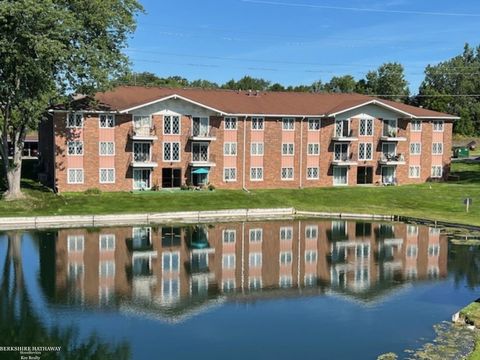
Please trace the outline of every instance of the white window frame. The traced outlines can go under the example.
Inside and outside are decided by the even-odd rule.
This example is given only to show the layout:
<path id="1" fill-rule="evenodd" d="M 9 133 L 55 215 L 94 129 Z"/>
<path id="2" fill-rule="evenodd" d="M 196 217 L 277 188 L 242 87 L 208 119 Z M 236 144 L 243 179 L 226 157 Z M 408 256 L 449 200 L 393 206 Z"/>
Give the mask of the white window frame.
<path id="1" fill-rule="evenodd" d="M 252 243 L 259 243 L 263 242 L 263 229 L 261 228 L 253 228 L 249 230 L 249 242 Z"/>
<path id="2" fill-rule="evenodd" d="M 315 249 L 311 249 L 313 250 L 305 250 L 304 255 L 306 264 L 313 264 L 318 262 L 318 251 Z"/>
<path id="3" fill-rule="evenodd" d="M 179 251 L 167 251 L 162 253 L 162 273 L 168 272 L 169 273 L 179 273 L 180 269 L 180 264 L 181 260 L 180 253 Z M 173 262 L 172 260 L 175 255 L 178 259 L 176 268 L 172 267 Z M 165 265 L 166 263 L 165 259 L 168 257 L 169 259 L 170 268 L 166 269 Z"/>
<path id="4" fill-rule="evenodd" d="M 68 112 L 66 118 L 66 126 L 67 128 L 76 129 L 84 128 L 84 114 L 80 112 Z M 81 118 L 81 124 L 80 126 L 76 125 L 77 116 L 80 116 Z M 70 125 L 70 116 L 73 115 L 74 123 L 74 125 Z"/>
<path id="5" fill-rule="evenodd" d="M 182 159 L 181 152 L 181 143 L 178 141 L 164 141 L 162 145 L 163 158 L 163 162 L 169 162 L 176 163 L 181 162 L 181 157 Z M 178 160 L 174 160 L 173 157 L 173 148 L 174 144 L 178 144 Z M 166 159 L 165 156 L 166 154 L 165 149 L 165 145 L 166 145 L 169 144 L 170 150 L 170 154 L 171 158 L 170 159 Z"/>
<path id="6" fill-rule="evenodd" d="M 224 130 L 231 130 L 236 131 L 238 128 L 238 121 L 237 117 L 225 117 L 224 120 Z M 233 125 L 234 123 L 234 127 Z"/>
<path id="7" fill-rule="evenodd" d="M 100 234 L 99 237 L 99 250 L 102 252 L 110 251 L 114 251 L 116 246 L 116 238 L 115 234 Z M 109 240 L 112 240 L 112 247 L 109 247 Z M 102 246 L 104 241 L 106 242 L 105 247 Z"/>
<path id="8" fill-rule="evenodd" d="M 222 269 L 235 269 L 236 267 L 236 254 L 232 253 L 222 254 Z"/>
<path id="9" fill-rule="evenodd" d="M 307 155 L 319 155 L 320 153 L 320 143 L 308 143 L 307 146 Z"/>
<path id="10" fill-rule="evenodd" d="M 223 151 L 223 155 L 226 156 L 237 156 L 238 154 L 237 146 L 237 142 L 224 142 Z"/>
<path id="11" fill-rule="evenodd" d="M 358 160 L 366 161 L 370 161 L 373 160 L 373 143 L 371 142 L 361 142 L 359 143 L 358 156 Z M 360 149 L 363 145 L 364 151 L 364 156 L 363 158 L 359 155 L 361 154 Z M 370 147 L 370 154 L 369 158 L 367 155 L 368 153 L 367 148 Z"/>
<path id="12" fill-rule="evenodd" d="M 67 155 L 70 156 L 83 156 L 84 154 L 84 141 L 82 140 L 72 140 L 67 142 Z M 70 153 L 70 144 L 73 144 L 75 151 L 74 153 Z M 81 153 L 76 153 L 80 144 L 81 148 Z"/>
<path id="13" fill-rule="evenodd" d="M 294 167 L 282 167 L 281 170 L 281 180 L 284 181 L 293 181 L 294 179 Z M 288 177 L 289 173 L 289 169 L 291 169 L 291 177 Z M 285 175 L 287 176 L 282 176 L 284 175 L 284 171 L 285 169 Z"/>
<path id="14" fill-rule="evenodd" d="M 111 141 L 100 141 L 99 144 L 99 156 L 115 156 L 116 154 L 116 149 L 115 142 Z M 112 144 L 113 153 L 102 153 L 102 144 Z M 108 149 L 108 145 L 104 145 L 106 146 L 106 149 Z"/>
<path id="15" fill-rule="evenodd" d="M 180 135 L 181 133 L 181 115 L 179 114 L 170 114 L 166 115 L 163 115 L 162 134 L 165 135 Z M 174 132 L 173 131 L 173 120 L 174 118 L 178 118 L 178 133 Z M 167 120 L 167 118 L 170 120 L 168 120 L 170 123 L 170 128 L 171 132 L 165 132 L 165 124 Z"/>
<path id="16" fill-rule="evenodd" d="M 249 268 L 257 268 L 262 267 L 263 261 L 263 257 L 262 252 L 251 252 L 249 255 Z"/>
<path id="17" fill-rule="evenodd" d="M 433 120 L 432 122 L 433 132 L 444 132 L 444 126 L 445 122 L 442 120 Z"/>
<path id="18" fill-rule="evenodd" d="M 67 250 L 69 253 L 72 252 L 83 252 L 84 250 L 85 239 L 84 235 L 68 235 L 67 238 Z M 70 242 L 74 242 L 74 246 L 72 247 Z M 81 246 L 77 245 L 81 244 Z"/>
<path id="19" fill-rule="evenodd" d="M 443 142 L 433 142 L 432 145 L 432 155 L 443 155 L 443 151 L 444 145 L 443 147 Z M 439 153 L 439 146 L 441 151 Z"/>
<path id="20" fill-rule="evenodd" d="M 222 243 L 227 244 L 235 244 L 236 242 L 236 230 L 234 229 L 224 229 L 222 233 Z M 229 240 L 233 239 L 233 241 L 231 241 Z M 226 241 L 227 240 L 229 241 Z"/>
<path id="21" fill-rule="evenodd" d="M 282 118 L 282 130 L 285 131 L 294 131 L 295 129 L 295 118 L 293 117 L 284 117 L 286 118 Z M 289 125 L 292 124 L 291 126 Z"/>
<path id="22" fill-rule="evenodd" d="M 348 167 L 338 166 L 334 166 L 332 172 L 332 177 L 333 185 L 336 186 L 348 186 L 349 182 L 349 171 Z M 346 174 L 345 179 L 346 177 L 346 182 L 344 183 L 339 183 L 335 181 L 335 169 L 339 168 L 338 169 L 344 168 L 346 170 Z"/>
<path id="23" fill-rule="evenodd" d="M 84 172 L 84 168 L 68 168 L 67 171 L 67 183 L 70 184 L 84 184 L 84 179 L 85 175 Z M 75 181 L 73 182 L 70 181 L 70 171 L 76 171 L 74 172 L 81 171 L 81 181 L 76 181 L 77 177 L 77 175 L 75 175 Z"/>
<path id="24" fill-rule="evenodd" d="M 282 241 L 292 241 L 294 233 L 293 232 L 293 227 L 289 226 L 284 226 L 279 228 L 279 239 Z M 287 236 L 288 235 L 290 236 Z"/>
<path id="25" fill-rule="evenodd" d="M 99 171 L 99 183 L 104 184 L 114 184 L 116 181 L 116 169 L 114 168 L 100 168 Z M 102 170 L 105 171 L 107 171 L 107 176 L 108 174 L 108 171 L 113 171 L 113 179 L 112 181 L 108 181 L 108 176 L 107 177 L 107 181 L 102 181 L 102 177 L 101 176 Z"/>
<path id="26" fill-rule="evenodd" d="M 321 130 L 321 119 L 319 118 L 308 118 L 308 131 L 317 132 Z M 318 129 L 314 128 L 316 127 L 316 123 L 318 123 Z"/>
<path id="27" fill-rule="evenodd" d="M 409 168 L 409 178 L 420 178 L 421 171 L 421 167 L 418 165 L 410 165 Z M 413 176 L 412 173 L 412 169 L 419 169 L 414 171 Z"/>
<path id="28" fill-rule="evenodd" d="M 305 227 L 305 238 L 309 240 L 317 240 L 318 238 L 318 226 L 316 225 L 309 225 Z M 314 234 L 315 234 L 315 236 L 311 236 Z"/>
<path id="29" fill-rule="evenodd" d="M 251 167 L 250 170 L 250 181 L 263 181 L 264 177 L 264 174 L 263 167 Z M 252 172 L 254 168 L 257 175 L 257 177 L 256 178 L 252 177 Z M 259 170 L 261 170 L 261 177 L 258 177 Z"/>
<path id="30" fill-rule="evenodd" d="M 285 266 L 291 265 L 293 262 L 293 255 L 292 251 L 281 251 L 279 255 L 279 264 Z M 290 261 L 287 261 L 288 260 Z"/>
<path id="31" fill-rule="evenodd" d="M 250 152 L 251 156 L 263 156 L 264 154 L 264 142 L 252 142 L 250 148 Z M 259 151 L 260 150 L 262 151 Z"/>
<path id="32" fill-rule="evenodd" d="M 293 143 L 282 143 L 282 156 L 294 156 L 295 154 L 295 144 Z M 285 151 L 286 149 L 286 153 Z"/>
<path id="33" fill-rule="evenodd" d="M 374 136 L 375 132 L 374 125 L 375 123 L 374 118 L 366 117 L 362 117 L 361 119 L 360 117 L 359 132 L 359 136 Z M 365 132 L 363 135 L 361 131 L 362 128 L 361 123 L 364 122 L 365 122 Z M 368 122 L 371 122 L 372 127 L 371 125 L 372 131 L 371 129 L 371 134 L 368 133 Z"/>
<path id="34" fill-rule="evenodd" d="M 320 170 L 318 166 L 316 167 L 307 167 L 306 172 L 306 176 L 307 180 L 318 180 L 320 175 Z M 317 174 L 315 175 L 317 176 L 312 176 L 313 172 L 313 170 L 311 171 L 310 169 L 316 169 Z"/>
<path id="35" fill-rule="evenodd" d="M 411 120 L 411 132 L 421 132 L 422 130 L 422 121 L 420 120 Z"/>
<path id="36" fill-rule="evenodd" d="M 115 277 L 116 273 L 116 265 L 114 260 L 100 260 L 99 263 L 99 278 L 106 278 Z M 102 267 L 105 267 L 106 273 L 102 273 Z"/>
<path id="37" fill-rule="evenodd" d="M 411 142 L 410 145 L 409 151 L 411 155 L 421 155 L 422 143 L 418 142 Z M 413 149 L 414 151 L 411 150 Z M 417 151 L 418 149 L 418 153 Z"/>
<path id="38" fill-rule="evenodd" d="M 236 182 L 237 180 L 237 171 L 236 167 L 224 167 L 223 174 L 223 181 L 226 182 Z M 228 179 L 227 178 L 226 173 L 228 170 L 229 174 Z M 234 177 L 232 179 L 231 176 L 232 172 L 234 175 Z"/>
<path id="39" fill-rule="evenodd" d="M 99 114 L 99 128 L 104 129 L 114 128 L 116 123 L 115 115 L 113 114 L 106 113 L 102 114 Z M 107 126 L 102 126 L 102 117 L 105 117 L 105 125 Z M 108 126 L 108 124 L 111 119 L 112 126 Z"/>
<path id="40" fill-rule="evenodd" d="M 443 176 L 443 166 L 441 165 L 432 165 L 431 170 L 431 178 L 442 178 Z M 440 170 L 439 175 L 436 170 L 438 170 L 439 168 Z"/>
<path id="41" fill-rule="evenodd" d="M 263 131 L 265 126 L 265 121 L 264 117 L 252 117 L 251 124 L 251 130 L 254 131 Z M 254 123 L 258 124 L 254 127 Z M 259 125 L 259 124 L 261 124 L 260 128 Z"/>

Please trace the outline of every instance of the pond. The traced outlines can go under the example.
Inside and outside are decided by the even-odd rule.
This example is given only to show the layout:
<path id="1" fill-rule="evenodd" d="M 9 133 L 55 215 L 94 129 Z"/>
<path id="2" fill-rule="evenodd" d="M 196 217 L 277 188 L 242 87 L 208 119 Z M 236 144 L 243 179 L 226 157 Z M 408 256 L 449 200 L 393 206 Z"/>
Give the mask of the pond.
<path id="1" fill-rule="evenodd" d="M 405 357 L 404 350 L 417 348 L 434 337 L 433 325 L 450 319 L 452 314 L 478 297 L 475 290 L 480 282 L 480 254 L 477 248 L 451 245 L 439 229 L 407 224 L 314 219 L 261 222 L 219 223 L 209 225 L 88 228 L 40 231 L 6 232 L 0 234 L 0 271 L 1 277 L 0 346 L 62 346 L 62 355 L 71 354 L 83 358 L 141 359 L 160 358 L 290 359 L 296 357 L 308 359 L 374 359 L 382 353 L 393 352 Z"/>

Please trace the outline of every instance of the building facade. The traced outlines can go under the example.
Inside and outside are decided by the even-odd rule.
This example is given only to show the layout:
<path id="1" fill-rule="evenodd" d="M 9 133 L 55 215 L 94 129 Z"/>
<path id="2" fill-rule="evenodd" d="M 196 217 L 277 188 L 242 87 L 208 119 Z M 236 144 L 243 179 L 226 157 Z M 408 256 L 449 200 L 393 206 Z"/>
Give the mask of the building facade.
<path id="1" fill-rule="evenodd" d="M 134 191 L 180 187 L 184 185 L 203 186 L 208 184 L 227 189 L 292 188 L 357 185 L 392 185 L 418 183 L 447 177 L 450 165 L 453 116 L 407 105 L 356 94 L 328 94 L 251 92 L 216 90 L 121 87 L 106 93 L 98 93 L 95 98 L 52 109 L 50 119 L 40 126 L 40 149 L 46 182 L 60 192 L 98 188 L 104 191 Z"/>

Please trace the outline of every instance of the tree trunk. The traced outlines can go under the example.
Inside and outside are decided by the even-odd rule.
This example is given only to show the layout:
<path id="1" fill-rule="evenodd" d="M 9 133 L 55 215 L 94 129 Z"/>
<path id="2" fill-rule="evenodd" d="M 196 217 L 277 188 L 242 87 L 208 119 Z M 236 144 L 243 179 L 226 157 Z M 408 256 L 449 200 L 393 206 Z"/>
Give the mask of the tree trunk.
<path id="1" fill-rule="evenodd" d="M 8 153 L 3 160 L 4 164 L 4 170 L 6 173 L 6 181 L 7 189 L 3 196 L 4 200 L 15 200 L 22 199 L 26 196 L 21 192 L 21 177 L 22 159 L 24 143 L 24 136 L 20 133 L 15 134 L 15 137 L 11 139 L 13 146 L 13 156 L 12 160 L 8 159 Z"/>

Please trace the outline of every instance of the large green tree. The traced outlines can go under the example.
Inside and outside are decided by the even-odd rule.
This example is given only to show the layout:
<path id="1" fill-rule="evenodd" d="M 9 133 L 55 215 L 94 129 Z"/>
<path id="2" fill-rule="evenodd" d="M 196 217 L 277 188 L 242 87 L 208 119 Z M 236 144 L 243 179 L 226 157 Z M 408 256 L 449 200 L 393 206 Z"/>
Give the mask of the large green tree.
<path id="1" fill-rule="evenodd" d="M 409 92 L 408 83 L 405 78 L 403 65 L 393 62 L 395 63 L 386 63 L 380 66 L 377 70 L 368 72 L 366 76 L 366 81 L 357 83 L 357 90 L 367 94 L 372 94 L 377 95 L 380 97 L 400 102 L 408 100 Z"/>
<path id="2" fill-rule="evenodd" d="M 471 135 L 480 133 L 480 96 L 474 96 L 480 94 L 480 46 L 475 49 L 466 43 L 463 53 L 448 60 L 433 66 L 427 66 L 425 73 L 425 78 L 420 87 L 419 95 L 416 100 L 419 104 L 431 109 L 461 116 L 459 121 L 455 122 L 454 128 L 455 132 L 466 135 Z"/>
<path id="3" fill-rule="evenodd" d="M 127 44 L 128 37 L 136 28 L 136 14 L 143 9 L 137 0 L 1 0 L 0 5 L 0 156 L 7 187 L 4 197 L 8 199 L 15 199 L 23 196 L 20 187 L 22 156 L 25 136 L 28 130 L 35 128 L 46 108 L 63 94 L 83 93 L 88 94 L 105 87 L 113 76 L 117 77 L 128 69 L 128 59 L 121 51 Z M 8 158 L 8 138 L 12 143 L 14 151 L 12 159 Z"/>
<path id="4" fill-rule="evenodd" d="M 357 83 L 354 77 L 350 75 L 345 75 L 343 76 L 336 76 L 332 77 L 330 81 L 325 84 L 325 90 L 329 92 L 346 93 L 351 93 L 355 92 Z"/>
<path id="5" fill-rule="evenodd" d="M 233 79 L 225 83 L 222 87 L 223 88 L 237 90 L 256 90 L 263 91 L 269 89 L 270 81 L 260 78 L 254 78 L 250 76 L 245 76 L 237 81 Z"/>

